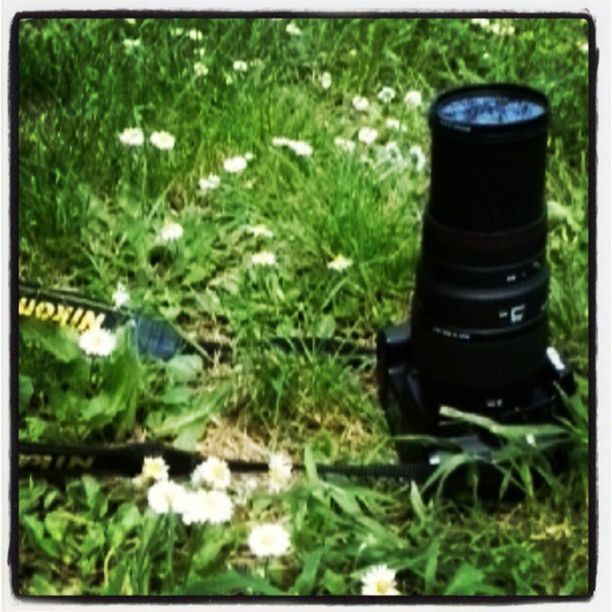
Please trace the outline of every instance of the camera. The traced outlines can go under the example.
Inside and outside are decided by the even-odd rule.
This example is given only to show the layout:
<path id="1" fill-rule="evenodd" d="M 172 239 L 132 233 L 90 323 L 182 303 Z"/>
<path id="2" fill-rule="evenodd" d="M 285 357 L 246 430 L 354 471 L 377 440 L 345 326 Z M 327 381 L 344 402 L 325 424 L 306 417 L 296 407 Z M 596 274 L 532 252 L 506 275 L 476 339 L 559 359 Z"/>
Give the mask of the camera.
<path id="1" fill-rule="evenodd" d="M 534 424 L 551 422 L 563 408 L 559 389 L 570 395 L 576 390 L 572 371 L 549 341 L 547 307 L 550 272 L 546 260 L 546 211 L 544 195 L 547 144 L 550 110 L 546 96 L 532 88 L 510 84 L 464 86 L 441 94 L 432 103 L 429 115 L 431 135 L 431 176 L 429 197 L 423 216 L 421 248 L 408 322 L 380 331 L 377 341 L 377 365 L 380 400 L 392 433 L 397 436 L 416 435 L 433 437 L 479 455 L 489 455 L 496 441 L 456 420 L 445 417 L 442 405 L 482 415 L 504 424 Z M 440 454 L 401 439 L 396 444 L 401 462 L 420 460 L 434 464 L 440 461 Z"/>

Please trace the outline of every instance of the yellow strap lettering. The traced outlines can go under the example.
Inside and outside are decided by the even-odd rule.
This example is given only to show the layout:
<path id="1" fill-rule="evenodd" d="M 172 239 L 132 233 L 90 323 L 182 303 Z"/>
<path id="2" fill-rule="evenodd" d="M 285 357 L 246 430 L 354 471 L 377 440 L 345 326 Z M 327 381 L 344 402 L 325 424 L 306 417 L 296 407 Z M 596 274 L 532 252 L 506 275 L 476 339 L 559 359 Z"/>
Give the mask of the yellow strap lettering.
<path id="1" fill-rule="evenodd" d="M 35 311 L 35 317 L 41 320 L 48 320 L 54 315 L 55 311 L 55 307 L 52 303 L 48 302 L 41 302 L 36 306 Z"/>
<path id="2" fill-rule="evenodd" d="M 32 315 L 34 311 L 36 305 L 36 301 L 32 298 L 28 301 L 28 297 L 22 297 L 19 301 L 19 315 L 28 317 Z"/>
<path id="3" fill-rule="evenodd" d="M 66 468 L 70 469 L 79 467 L 81 468 L 88 469 L 92 466 L 95 459 L 95 456 L 82 457 L 75 455 L 70 457 Z"/>
<path id="4" fill-rule="evenodd" d="M 70 306 L 66 306 L 58 303 L 57 307 L 57 311 L 55 315 L 52 320 L 59 323 L 60 326 L 65 326 L 68 322 L 72 313 L 73 313 L 74 307 Z"/>
<path id="5" fill-rule="evenodd" d="M 91 310 L 87 310 L 83 318 L 77 328 L 77 331 L 82 332 L 95 327 L 100 327 L 104 321 L 105 317 L 104 313 L 97 314 Z"/>
<path id="6" fill-rule="evenodd" d="M 37 467 L 44 470 L 48 470 L 51 466 L 53 461 L 53 455 L 21 455 L 19 459 L 19 463 L 20 467 L 24 467 L 28 466 Z"/>

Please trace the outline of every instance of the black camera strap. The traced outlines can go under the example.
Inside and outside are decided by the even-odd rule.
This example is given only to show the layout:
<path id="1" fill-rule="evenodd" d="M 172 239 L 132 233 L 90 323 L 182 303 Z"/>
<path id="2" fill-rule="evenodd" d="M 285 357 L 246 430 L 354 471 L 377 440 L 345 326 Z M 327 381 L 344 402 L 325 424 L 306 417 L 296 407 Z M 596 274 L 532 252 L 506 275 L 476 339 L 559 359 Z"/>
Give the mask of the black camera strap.
<path id="1" fill-rule="evenodd" d="M 118 445 L 64 445 L 19 441 L 19 469 L 21 475 L 31 475 L 55 477 L 78 476 L 86 473 L 130 477 L 136 477 L 141 471 L 145 457 L 162 457 L 168 466 L 170 477 L 188 477 L 198 464 L 207 458 L 196 452 L 189 452 L 154 442 L 137 442 Z M 415 462 L 411 464 L 315 464 L 318 475 L 333 474 L 357 477 L 404 479 L 421 482 L 434 472 L 434 466 L 421 462 Z M 268 463 L 228 458 L 227 463 L 230 470 L 236 473 L 264 473 L 268 471 Z M 295 470 L 302 471 L 306 468 L 300 463 L 292 465 Z"/>
<path id="2" fill-rule="evenodd" d="M 195 341 L 164 320 L 123 308 L 115 308 L 102 302 L 84 297 L 73 291 L 53 290 L 26 283 L 20 283 L 19 316 L 46 320 L 71 327 L 81 332 L 97 324 L 110 330 L 129 323 L 136 330 L 136 343 L 139 353 L 155 358 L 169 359 L 180 353 L 196 353 L 204 357 L 206 362 L 231 359 L 235 349 L 233 343 L 207 339 Z M 35 475 L 53 479 L 80 475 L 85 473 L 133 477 L 141 472 L 145 457 L 162 457 L 168 465 L 170 476 L 187 477 L 205 457 L 198 453 L 185 451 L 156 442 L 131 442 L 120 444 L 63 444 L 18 440 L 19 476 Z M 444 457 L 450 454 L 468 455 L 478 461 L 491 464 L 491 447 L 481 441 L 478 436 L 470 436 L 463 441 L 456 439 L 454 449 L 449 449 L 448 444 L 435 447 L 419 461 L 404 461 L 394 464 L 316 464 L 316 470 L 319 475 L 333 474 L 362 478 L 382 478 L 412 481 L 422 483 L 432 476 Z M 311 337 L 283 337 L 273 336 L 264 343 L 285 352 L 308 354 L 324 354 L 346 359 L 347 364 L 360 367 L 374 360 L 375 349 L 365 343 L 347 339 Z M 268 470 L 268 463 L 227 458 L 228 467 L 236 473 L 262 473 Z M 305 470 L 304 465 L 296 464 L 295 470 Z"/>
<path id="3" fill-rule="evenodd" d="M 167 360 L 180 353 L 196 353 L 204 357 L 206 362 L 230 359 L 235 349 L 232 343 L 206 339 L 193 340 L 165 320 L 124 308 L 117 308 L 70 290 L 50 289 L 22 281 L 19 287 L 19 315 L 69 326 L 81 332 L 96 324 L 110 330 L 129 323 L 136 330 L 136 344 L 140 354 Z M 197 453 L 192 453 L 154 442 L 137 442 L 113 445 L 52 444 L 19 440 L 19 469 L 21 475 L 32 474 L 50 476 L 64 476 L 92 473 L 132 477 L 140 473 L 145 457 L 162 457 L 168 465 L 170 474 L 176 476 L 188 476 L 197 464 L 206 458 Z M 357 366 L 374 360 L 375 349 L 363 342 L 337 338 L 272 336 L 265 342 L 268 346 L 282 351 L 306 354 L 325 354 L 345 359 L 347 364 Z M 432 467 L 420 462 L 411 464 L 317 465 L 319 474 L 343 474 L 349 476 L 398 478 L 421 481 L 432 473 Z M 266 472 L 268 463 L 229 459 L 227 464 L 233 472 Z M 293 467 L 299 470 L 304 468 L 299 464 Z"/>

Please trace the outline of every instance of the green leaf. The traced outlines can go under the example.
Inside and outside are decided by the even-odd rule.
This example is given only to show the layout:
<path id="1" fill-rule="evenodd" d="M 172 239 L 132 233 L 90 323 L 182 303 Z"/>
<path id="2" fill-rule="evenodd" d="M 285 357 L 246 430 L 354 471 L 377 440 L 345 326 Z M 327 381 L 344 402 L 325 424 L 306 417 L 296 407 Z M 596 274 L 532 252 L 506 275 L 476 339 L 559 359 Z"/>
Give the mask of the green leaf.
<path id="1" fill-rule="evenodd" d="M 302 560 L 303 567 L 302 571 L 295 581 L 292 590 L 296 595 L 309 595 L 312 591 L 314 587 L 316 576 L 320 563 L 324 548 L 319 548 L 305 554 Z"/>
<path id="2" fill-rule="evenodd" d="M 202 265 L 198 263 L 195 263 L 190 266 L 189 271 L 185 277 L 184 276 L 183 282 L 188 285 L 197 283 L 205 279 L 209 275 L 213 268 L 211 265 Z"/>
<path id="3" fill-rule="evenodd" d="M 51 323 L 31 319 L 20 322 L 19 329 L 21 335 L 24 340 L 35 342 L 61 362 L 69 362 L 82 357 L 82 352 L 77 343 L 75 332 L 58 326 Z"/>
<path id="4" fill-rule="evenodd" d="M 201 544 L 192 559 L 191 566 L 189 570 L 189 574 L 194 576 L 198 573 L 207 568 L 217 559 L 222 549 L 233 537 L 227 531 L 219 533 L 211 534 L 211 530 L 207 529 L 204 532 L 203 544 Z"/>
<path id="5" fill-rule="evenodd" d="M 209 418 L 205 418 L 195 422 L 182 428 L 173 443 L 175 448 L 189 452 L 195 451 L 198 443 L 202 438 L 207 426 Z"/>
<path id="6" fill-rule="evenodd" d="M 435 483 L 438 483 L 439 491 L 441 490 L 446 479 L 457 469 L 463 465 L 469 464 L 473 464 L 475 461 L 473 457 L 466 453 L 457 453 L 459 454 L 444 456 L 439 465 L 434 472 L 423 485 L 422 489 L 426 490 Z"/>
<path id="7" fill-rule="evenodd" d="M 169 389 L 159 396 L 158 398 L 161 403 L 168 405 L 186 404 L 193 396 L 194 392 L 192 388 L 182 385 L 184 386 L 176 386 Z"/>
<path id="8" fill-rule="evenodd" d="M 527 435 L 558 436 L 564 434 L 564 429 L 560 426 L 554 424 L 522 425 L 504 425 L 482 415 L 465 412 L 446 406 L 442 406 L 440 410 L 440 415 L 472 424 L 487 430 L 497 435 L 510 439 L 524 439 Z"/>
<path id="9" fill-rule="evenodd" d="M 470 596 L 478 594 L 494 594 L 498 590 L 484 585 L 484 572 L 467 563 L 463 563 L 458 569 L 444 593 L 444 595 L 461 595 Z"/>
<path id="10" fill-rule="evenodd" d="M 100 590 L 100 595 L 128 595 L 132 594 L 132 590 L 129 573 L 131 559 L 127 558 L 123 558 L 115 567 L 110 570 L 110 577 L 107 584 Z"/>
<path id="11" fill-rule="evenodd" d="M 112 420 L 119 406 L 108 393 L 102 393 L 85 402 L 81 415 L 81 418 L 86 422 L 95 427 L 100 427 Z M 66 402 L 60 402 L 63 404 Z"/>
<path id="12" fill-rule="evenodd" d="M 195 427 L 201 427 L 202 423 L 206 424 L 210 418 L 221 410 L 226 399 L 229 393 L 229 387 L 223 386 L 208 394 L 197 398 L 195 406 L 190 406 L 178 415 L 172 415 L 168 417 L 158 426 L 154 432 L 158 436 L 180 436 L 183 430 Z"/>
<path id="13" fill-rule="evenodd" d="M 108 503 L 108 499 L 102 491 L 100 483 L 93 477 L 85 474 L 81 479 L 85 495 L 87 505 L 94 517 L 98 518 L 102 517 L 106 514 Z"/>
<path id="14" fill-rule="evenodd" d="M 334 317 L 330 315 L 322 315 L 319 319 L 316 326 L 315 330 L 314 335 L 321 338 L 332 338 L 336 329 L 336 322 Z"/>
<path id="15" fill-rule="evenodd" d="M 240 573 L 235 570 L 231 569 L 219 573 L 213 574 L 204 579 L 189 583 L 185 586 L 181 586 L 177 587 L 176 594 L 187 595 L 229 595 L 234 594 L 257 595 L 282 595 L 284 592 L 270 584 L 266 579 L 255 574 Z"/>
<path id="16" fill-rule="evenodd" d="M 25 419 L 25 438 L 31 441 L 37 441 L 43 438 L 45 433 L 47 429 L 48 424 L 46 421 L 35 416 L 27 416 Z"/>
<path id="17" fill-rule="evenodd" d="M 66 533 L 69 523 L 66 513 L 60 510 L 47 513 L 44 519 L 44 525 L 46 530 L 54 541 L 61 543 Z"/>
<path id="18" fill-rule="evenodd" d="M 106 543 L 105 530 L 106 532 L 104 523 L 93 522 L 89 522 L 80 550 L 79 567 L 82 572 L 91 572 L 96 564 L 96 557 L 102 554 Z"/>
<path id="19" fill-rule="evenodd" d="M 27 595 L 41 596 L 48 595 L 58 595 L 59 593 L 57 585 L 55 581 L 51 581 L 39 573 L 35 573 L 33 577 L 28 590 Z"/>
<path id="20" fill-rule="evenodd" d="M 126 502 L 120 505 L 113 516 L 112 521 L 109 526 L 108 531 L 109 539 L 112 547 L 118 547 L 125 538 L 127 534 L 135 528 L 141 523 L 142 517 L 138 509 L 135 504 Z"/>
<path id="21" fill-rule="evenodd" d="M 304 451 L 304 465 L 305 471 L 307 478 L 311 483 L 318 482 L 318 478 L 315 461 L 311 447 L 307 445 Z"/>
<path id="22" fill-rule="evenodd" d="M 355 496 L 345 489 L 331 485 L 328 488 L 331 497 L 345 513 L 350 515 L 356 518 L 362 514 L 361 508 L 358 502 L 356 501 Z"/>
<path id="23" fill-rule="evenodd" d="M 203 363 L 201 357 L 198 355 L 177 355 L 166 363 L 169 375 L 175 380 L 179 382 L 188 382 L 197 379 L 203 368 Z"/>
<path id="24" fill-rule="evenodd" d="M 411 481 L 410 488 L 410 499 L 412 507 L 415 513 L 421 521 L 424 521 L 426 517 L 426 509 L 421 496 L 418 485 L 413 481 Z"/>
<path id="25" fill-rule="evenodd" d="M 135 416 L 136 402 L 141 382 L 141 367 L 135 355 L 129 350 L 124 350 L 119 352 L 114 361 L 106 363 L 103 370 L 102 390 L 98 395 L 86 402 L 80 414 L 80 418 L 87 422 L 93 429 L 100 428 L 116 421 L 117 425 L 117 438 L 132 426 Z"/>
<path id="26" fill-rule="evenodd" d="M 547 205 L 548 219 L 551 225 L 556 221 L 566 222 L 575 232 L 580 231 L 580 224 L 574 216 L 574 211 L 571 207 L 563 205 L 556 201 L 550 200 L 545 204 Z"/>
<path id="27" fill-rule="evenodd" d="M 60 549 L 58 543 L 49 538 L 45 534 L 45 528 L 42 522 L 31 515 L 22 517 L 21 522 L 28 536 L 32 539 L 35 546 L 49 556 L 53 558 L 60 558 Z"/>
<path id="28" fill-rule="evenodd" d="M 343 576 L 327 568 L 322 579 L 322 584 L 329 593 L 333 595 L 338 595 L 347 594 L 347 587 L 346 582 Z"/>
<path id="29" fill-rule="evenodd" d="M 29 403 L 34 391 L 32 380 L 30 377 L 23 375 L 19 374 L 19 410 L 21 413 Z"/>
<path id="30" fill-rule="evenodd" d="M 432 593 L 435 581 L 438 563 L 438 559 L 440 544 L 439 540 L 434 540 L 429 546 L 426 552 L 426 565 L 424 574 L 425 590 L 425 594 L 428 594 Z"/>

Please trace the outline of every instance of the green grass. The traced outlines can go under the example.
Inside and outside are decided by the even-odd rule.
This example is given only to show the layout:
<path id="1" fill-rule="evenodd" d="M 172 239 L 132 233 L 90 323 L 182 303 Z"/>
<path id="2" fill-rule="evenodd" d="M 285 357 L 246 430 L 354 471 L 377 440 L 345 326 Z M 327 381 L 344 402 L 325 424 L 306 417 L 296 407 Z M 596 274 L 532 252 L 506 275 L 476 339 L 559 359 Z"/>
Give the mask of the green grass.
<path id="1" fill-rule="evenodd" d="M 517 81 L 545 91 L 553 108 L 547 179 L 552 277 L 549 308 L 552 336 L 577 371 L 580 393 L 564 426 L 573 439 L 571 471 L 553 477 L 534 455 L 518 477 L 527 484 L 529 468 L 541 468 L 550 481 L 518 503 L 488 504 L 469 495 L 454 501 L 422 495 L 416 487 L 319 478 L 311 472 L 277 496 L 258 490 L 226 526 L 186 527 L 172 517 L 155 517 L 147 508 L 146 493 L 119 479 L 23 480 L 20 484 L 19 585 L 22 594 L 359 594 L 362 572 L 383 561 L 398 572 L 398 588 L 405 594 L 555 595 L 587 593 L 588 552 L 586 440 L 588 287 L 587 176 L 587 85 L 586 22 L 566 19 L 515 19 L 513 35 L 495 35 L 466 19 L 295 20 L 303 35 L 289 37 L 286 20 L 48 20 L 22 21 L 19 32 L 19 271 L 22 278 L 108 300 L 119 281 L 127 285 L 134 305 L 165 316 L 188 333 L 236 338 L 237 363 L 191 372 L 185 363 L 137 361 L 127 341 L 103 364 L 91 363 L 72 351 L 66 339 L 38 326 L 21 325 L 19 430 L 22 439 L 109 442 L 147 437 L 193 449 L 202 439 L 222 456 L 282 449 L 296 461 L 394 461 L 393 446 L 380 409 L 371 368 L 354 369 L 329 356 L 285 354 L 261 347 L 261 340 L 275 334 L 353 337 L 370 343 L 381 326 L 406 319 L 419 243 L 421 215 L 427 198 L 429 168 L 402 167 L 380 158 L 382 145 L 394 139 L 405 156 L 413 144 L 430 153 L 426 109 L 436 92 L 472 82 Z M 292 553 L 264 564 L 250 554 L 245 540 L 252 523 L 282 519 L 291 531 Z M 177 138 L 172 151 L 123 146 L 117 137 L 124 128 L 139 126 L 147 139 L 154 130 L 166 130 Z M 377 144 L 348 155 L 333 144 L 336 136 L 354 139 L 363 125 L 379 129 Z M 158 231 L 168 219 L 182 223 L 185 235 L 168 249 L 155 244 Z M 277 135 L 310 142 L 314 155 L 302 158 L 270 144 Z M 223 172 L 223 159 L 248 152 L 255 156 L 242 174 Z M 249 257 L 262 249 L 275 252 L 277 267 L 254 268 Z M 218 190 L 200 193 L 197 181 L 213 172 L 222 178 Z M 343 273 L 327 269 L 327 263 L 340 253 L 354 262 Z M 401 101 L 408 90 L 422 91 L 423 106 L 411 110 Z M 272 238 L 249 236 L 245 226 L 263 223 L 275 233 Z M 385 106 L 375 96 L 384 85 L 397 89 L 397 98 Z M 355 112 L 350 101 L 358 94 L 371 100 L 367 113 Z M 384 126 L 386 117 L 401 119 L 407 131 L 393 132 Z M 323 91 L 317 77 L 326 70 L 332 75 L 332 88 Z M 208 76 L 196 77 L 193 66 L 197 60 L 208 66 Z M 244 74 L 232 70 L 235 59 L 250 63 Z M 124 39 L 140 39 L 140 46 L 127 50 Z M 192 27 L 203 34 L 200 42 L 186 35 Z"/>

